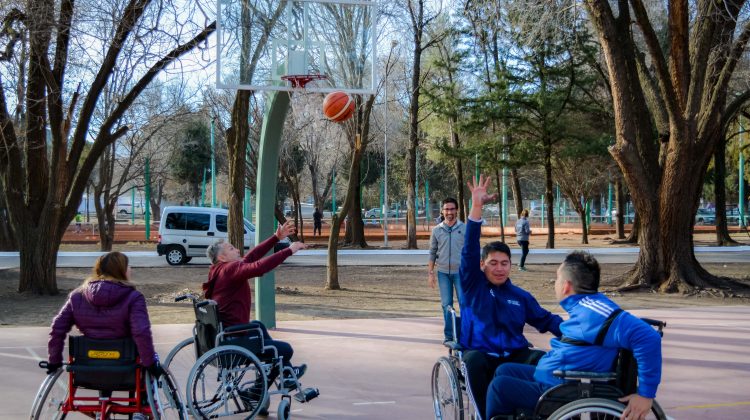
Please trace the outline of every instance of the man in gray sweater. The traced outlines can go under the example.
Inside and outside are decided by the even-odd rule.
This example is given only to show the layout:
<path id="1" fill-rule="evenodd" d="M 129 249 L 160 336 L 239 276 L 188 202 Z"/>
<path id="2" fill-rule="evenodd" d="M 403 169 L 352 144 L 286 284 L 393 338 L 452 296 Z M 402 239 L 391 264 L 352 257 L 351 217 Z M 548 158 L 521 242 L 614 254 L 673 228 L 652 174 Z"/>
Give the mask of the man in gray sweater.
<path id="1" fill-rule="evenodd" d="M 451 321 L 447 307 L 453 305 L 453 291 L 455 287 L 458 303 L 463 298 L 459 276 L 459 269 L 462 249 L 464 244 L 465 224 L 457 219 L 458 202 L 453 198 L 446 198 L 442 203 L 442 213 L 445 220 L 433 228 L 430 240 L 430 256 L 428 266 L 428 283 L 431 288 L 435 288 L 436 282 L 436 276 L 439 288 L 444 318 L 444 341 L 458 340 L 459 337 L 453 337 Z"/>

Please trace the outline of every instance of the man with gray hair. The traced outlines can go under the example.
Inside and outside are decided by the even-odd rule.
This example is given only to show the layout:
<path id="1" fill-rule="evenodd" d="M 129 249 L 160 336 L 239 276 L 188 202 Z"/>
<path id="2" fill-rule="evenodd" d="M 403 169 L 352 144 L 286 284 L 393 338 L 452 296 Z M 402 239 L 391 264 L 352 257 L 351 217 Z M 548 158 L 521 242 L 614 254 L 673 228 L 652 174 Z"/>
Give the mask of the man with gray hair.
<path id="1" fill-rule="evenodd" d="M 251 291 L 249 280 L 254 277 L 258 277 L 272 270 L 293 254 L 307 246 L 301 242 L 293 242 L 289 247 L 267 256 L 263 256 L 273 249 L 274 245 L 295 232 L 296 228 L 291 220 L 278 227 L 276 233 L 253 248 L 243 257 L 238 249 L 231 244 L 220 240 L 208 247 L 206 255 L 212 262 L 207 282 L 202 285 L 205 297 L 217 302 L 219 317 L 224 328 L 250 323 Z M 293 368 L 298 378 L 304 374 L 307 366 L 292 367 L 291 360 L 294 351 L 289 343 L 272 339 L 268 333 L 266 327 L 259 321 L 252 321 L 262 330 L 266 344 L 275 346 L 285 365 Z M 268 382 L 272 383 L 278 372 L 272 371 Z M 273 355 L 260 354 L 262 360 Z"/>

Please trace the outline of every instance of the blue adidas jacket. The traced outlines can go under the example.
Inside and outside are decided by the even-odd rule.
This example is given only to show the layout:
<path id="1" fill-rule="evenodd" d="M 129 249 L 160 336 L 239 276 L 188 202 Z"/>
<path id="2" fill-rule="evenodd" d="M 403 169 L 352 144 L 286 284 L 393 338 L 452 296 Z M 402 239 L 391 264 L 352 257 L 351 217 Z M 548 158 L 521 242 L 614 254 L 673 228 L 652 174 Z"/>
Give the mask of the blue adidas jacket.
<path id="1" fill-rule="evenodd" d="M 480 249 L 481 223 L 468 219 L 459 272 L 464 297 L 460 303 L 461 311 L 461 332 L 460 343 L 466 348 L 505 357 L 514 351 L 528 347 L 528 342 L 523 334 L 524 325 L 528 323 L 541 332 L 551 332 L 557 336 L 561 335 L 559 326 L 562 320 L 558 315 L 554 315 L 542 307 L 530 293 L 512 284 L 510 278 L 501 286 L 492 285 L 480 268 Z"/>
<path id="2" fill-rule="evenodd" d="M 619 348 L 623 348 L 632 351 L 638 365 L 638 395 L 649 398 L 654 398 L 660 381 L 662 360 L 661 353 L 661 336 L 649 325 L 627 312 L 622 311 L 613 321 L 606 335 L 602 346 L 580 346 L 564 343 L 555 337 L 551 341 L 551 350 L 542 358 L 537 366 L 534 377 L 536 381 L 550 385 L 558 384 L 563 381 L 553 375 L 554 370 L 570 370 L 600 372 L 611 372 Z M 619 307 L 601 293 L 572 295 L 564 299 L 560 304 L 570 314 L 570 318 L 560 325 L 563 335 L 578 340 L 593 343 L 603 323 L 612 312 Z"/>

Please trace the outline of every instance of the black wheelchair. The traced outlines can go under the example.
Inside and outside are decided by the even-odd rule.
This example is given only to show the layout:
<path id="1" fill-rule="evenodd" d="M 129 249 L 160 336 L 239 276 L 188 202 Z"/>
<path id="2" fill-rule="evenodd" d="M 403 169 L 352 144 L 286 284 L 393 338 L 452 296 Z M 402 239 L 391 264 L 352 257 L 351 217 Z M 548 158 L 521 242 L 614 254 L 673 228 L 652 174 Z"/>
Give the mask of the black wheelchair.
<path id="1" fill-rule="evenodd" d="M 193 416 L 202 419 L 241 415 L 244 419 L 252 419 L 266 406 L 271 395 L 277 394 L 281 396 L 277 411 L 277 418 L 287 420 L 290 416 L 292 398 L 303 404 L 317 397 L 320 392 L 315 388 L 303 388 L 295 371 L 290 366 L 285 366 L 275 347 L 264 344 L 262 330 L 254 323 L 223 328 L 219 319 L 216 302 L 211 300 L 201 300 L 198 296 L 187 294 L 174 299 L 180 301 L 191 298 L 196 318 L 193 336 L 179 343 L 171 350 L 164 363 L 172 371 L 176 373 L 178 383 L 184 386 L 186 391 L 187 406 Z M 269 383 L 268 378 L 273 370 L 278 374 L 273 384 Z M 258 355 L 271 353 L 275 356 L 262 361 Z M 270 389 L 275 384 L 275 390 Z"/>
<path id="2" fill-rule="evenodd" d="M 135 344 L 132 339 L 99 340 L 78 336 L 70 336 L 69 341 L 69 359 L 63 368 L 47 376 L 38 390 L 31 409 L 30 418 L 36 420 L 63 419 L 76 412 L 97 419 L 133 418 L 137 415 L 157 420 L 166 419 L 187 419 L 187 413 L 174 379 L 166 368 L 162 376 L 156 379 L 140 366 Z M 47 362 L 40 362 L 38 366 L 47 369 Z"/>
<path id="3" fill-rule="evenodd" d="M 512 416 L 496 416 L 490 420 L 504 420 L 511 418 L 518 420 L 559 420 L 580 419 L 615 420 L 620 418 L 626 406 L 617 399 L 636 392 L 637 386 L 637 364 L 631 352 L 622 349 L 616 358 L 612 372 L 603 373 L 570 371 L 555 371 L 555 375 L 564 379 L 565 383 L 550 388 L 542 395 L 533 411 L 519 410 Z M 448 342 L 449 355 L 438 359 L 432 371 L 432 385 L 433 403 L 436 419 L 470 419 L 481 420 L 474 402 L 466 373 L 466 368 L 462 361 L 462 346 L 456 342 Z M 654 400 L 650 419 L 664 420 L 668 418 L 658 403 Z M 661 336 L 666 322 L 645 318 L 641 320 L 656 328 Z M 458 318 L 453 309 L 449 308 L 452 314 L 454 337 L 459 337 Z"/>

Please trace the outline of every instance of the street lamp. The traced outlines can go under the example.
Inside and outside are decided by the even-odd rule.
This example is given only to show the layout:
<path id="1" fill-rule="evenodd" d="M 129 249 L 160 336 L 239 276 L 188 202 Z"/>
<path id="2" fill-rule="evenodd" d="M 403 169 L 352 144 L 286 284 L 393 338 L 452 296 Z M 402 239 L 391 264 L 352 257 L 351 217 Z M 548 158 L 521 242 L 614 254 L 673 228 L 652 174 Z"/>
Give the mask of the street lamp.
<path id="1" fill-rule="evenodd" d="M 385 69 L 384 88 L 384 101 L 385 105 L 384 118 L 384 194 L 384 202 L 382 211 L 384 228 L 384 247 L 388 247 L 388 214 L 389 210 L 388 191 L 388 148 L 387 150 L 388 137 L 388 77 L 390 65 L 390 61 L 393 50 L 398 44 L 397 40 L 392 40 L 390 49 Z"/>

